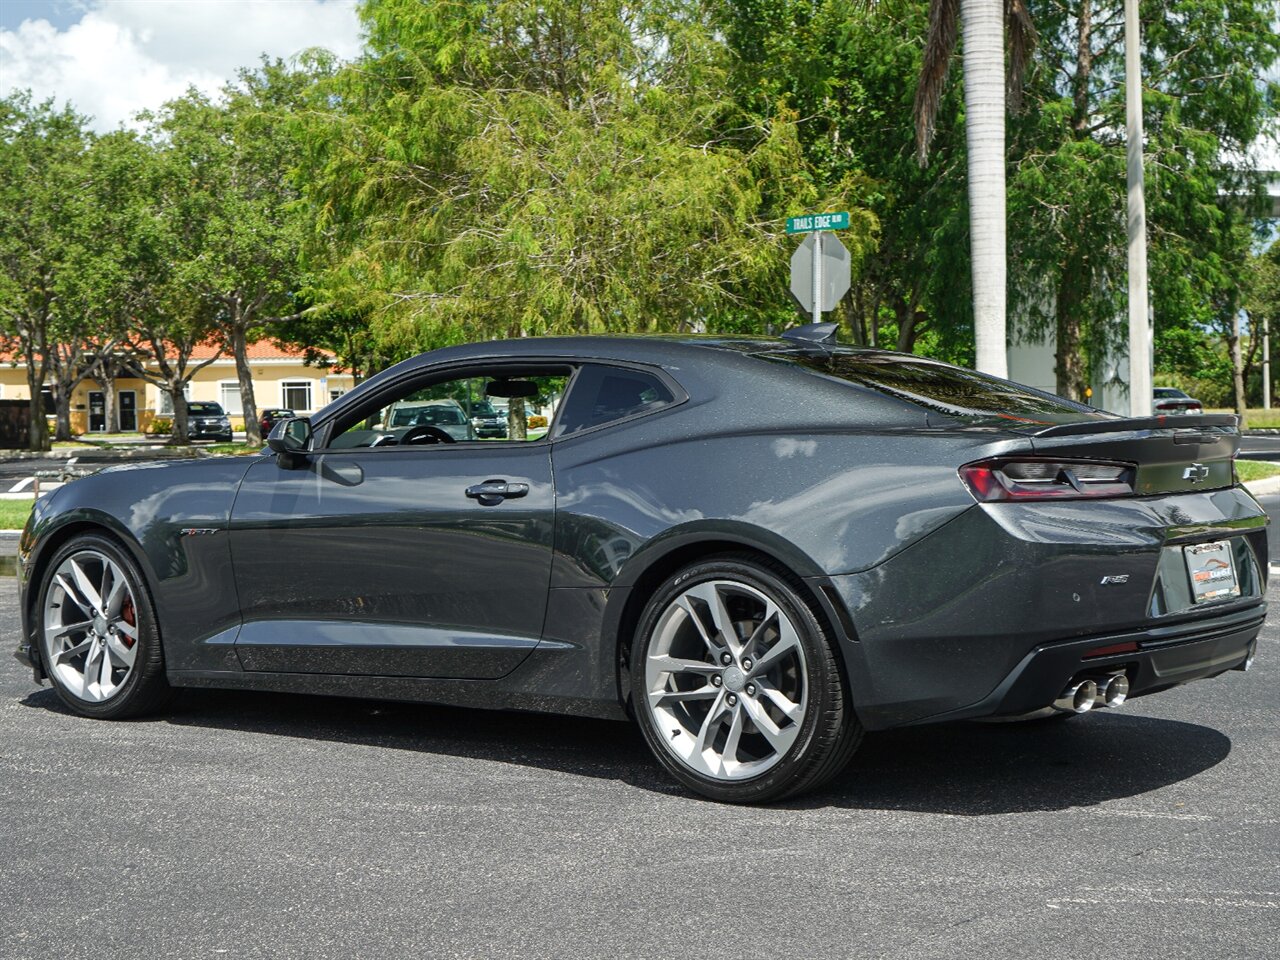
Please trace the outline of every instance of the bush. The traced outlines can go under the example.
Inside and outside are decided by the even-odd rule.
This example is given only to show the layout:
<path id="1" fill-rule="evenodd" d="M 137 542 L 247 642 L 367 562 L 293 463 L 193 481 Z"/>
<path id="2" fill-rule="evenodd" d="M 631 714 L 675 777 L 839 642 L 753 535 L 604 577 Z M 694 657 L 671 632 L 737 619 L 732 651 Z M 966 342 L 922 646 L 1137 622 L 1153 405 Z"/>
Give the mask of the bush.
<path id="1" fill-rule="evenodd" d="M 147 430 L 148 434 L 153 435 L 170 434 L 173 429 L 173 422 L 171 418 L 158 417 L 152 420 Z"/>
<path id="2" fill-rule="evenodd" d="M 548 421 L 546 417 L 541 415 L 533 415 L 527 418 L 527 429 L 541 429 L 548 427 Z"/>

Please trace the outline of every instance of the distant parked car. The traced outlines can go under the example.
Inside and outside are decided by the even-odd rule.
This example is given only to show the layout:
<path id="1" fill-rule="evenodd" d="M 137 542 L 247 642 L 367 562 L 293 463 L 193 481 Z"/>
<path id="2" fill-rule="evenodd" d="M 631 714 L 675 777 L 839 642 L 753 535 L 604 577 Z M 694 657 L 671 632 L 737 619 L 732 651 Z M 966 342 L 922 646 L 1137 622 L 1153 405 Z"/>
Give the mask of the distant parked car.
<path id="1" fill-rule="evenodd" d="M 219 403 L 211 402 L 188 402 L 188 433 L 191 440 L 206 439 L 222 442 L 231 442 L 233 438 L 230 420 Z"/>
<path id="2" fill-rule="evenodd" d="M 1199 400 L 1190 397 L 1178 388 L 1158 387 L 1153 390 L 1153 412 L 1157 414 L 1173 415 L 1198 414 L 1203 413 L 1203 406 Z"/>
<path id="3" fill-rule="evenodd" d="M 268 435 L 275 424 L 281 420 L 294 418 L 296 414 L 294 410 L 283 408 L 266 408 L 261 411 L 260 425 L 261 433 L 264 438 Z"/>
<path id="4" fill-rule="evenodd" d="M 488 401 L 476 401 L 471 404 L 471 424 L 476 436 L 480 438 L 506 438 L 508 430 L 507 415 L 505 410 L 500 411 Z"/>

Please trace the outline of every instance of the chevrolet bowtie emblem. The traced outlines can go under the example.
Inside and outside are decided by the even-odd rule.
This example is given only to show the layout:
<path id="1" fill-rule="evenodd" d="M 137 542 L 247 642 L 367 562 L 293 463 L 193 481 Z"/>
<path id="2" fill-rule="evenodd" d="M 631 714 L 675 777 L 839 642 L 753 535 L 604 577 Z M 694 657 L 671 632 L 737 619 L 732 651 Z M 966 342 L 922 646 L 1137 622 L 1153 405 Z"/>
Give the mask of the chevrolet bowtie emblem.
<path id="1" fill-rule="evenodd" d="M 1207 478 L 1209 474 L 1209 469 L 1206 465 L 1199 463 L 1193 463 L 1185 469 L 1182 476 L 1184 480 L 1188 480 L 1193 484 L 1201 482 Z"/>

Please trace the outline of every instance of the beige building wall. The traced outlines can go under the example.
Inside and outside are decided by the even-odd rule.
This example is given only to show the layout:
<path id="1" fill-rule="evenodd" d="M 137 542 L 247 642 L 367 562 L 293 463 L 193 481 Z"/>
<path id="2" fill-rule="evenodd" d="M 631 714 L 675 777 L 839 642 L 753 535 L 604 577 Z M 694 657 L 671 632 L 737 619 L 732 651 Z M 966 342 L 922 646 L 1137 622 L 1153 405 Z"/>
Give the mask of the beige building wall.
<path id="1" fill-rule="evenodd" d="M 354 386 L 353 376 L 304 365 L 301 360 L 250 360 L 250 367 L 255 389 L 255 401 L 259 410 L 270 407 L 290 407 L 301 416 L 313 414 Z M 197 372 L 188 387 L 188 400 L 218 402 L 230 411 L 234 430 L 243 430 L 243 419 L 240 415 L 240 398 L 234 360 L 227 358 L 214 361 Z M 134 392 L 139 432 L 149 432 L 157 419 L 171 419 L 171 406 L 160 387 L 139 379 L 121 378 L 115 382 L 118 405 L 120 394 Z M 103 388 L 90 378 L 81 383 L 72 396 L 72 430 L 77 433 L 89 433 L 90 394 Z M 25 366 L 0 365 L 0 399 L 29 399 Z"/>

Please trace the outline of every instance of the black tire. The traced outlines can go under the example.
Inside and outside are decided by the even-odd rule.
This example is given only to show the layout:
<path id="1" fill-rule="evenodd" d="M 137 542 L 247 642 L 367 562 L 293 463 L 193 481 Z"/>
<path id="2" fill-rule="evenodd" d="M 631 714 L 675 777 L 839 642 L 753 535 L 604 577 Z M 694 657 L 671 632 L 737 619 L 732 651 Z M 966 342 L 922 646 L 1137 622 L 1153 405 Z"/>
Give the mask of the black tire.
<path id="1" fill-rule="evenodd" d="M 51 685 L 62 701 L 73 711 L 83 716 L 101 719 L 121 719 L 142 715 L 160 708 L 173 693 L 165 675 L 162 645 L 154 606 L 144 578 L 136 562 L 114 539 L 99 534 L 84 534 L 73 538 L 59 549 L 45 566 L 33 616 L 36 645 Z M 49 646 L 44 635 L 44 611 L 55 573 L 68 557 L 87 550 L 96 551 L 106 556 L 124 571 L 133 595 L 137 635 L 134 665 L 132 671 L 116 692 L 105 700 L 88 702 L 67 689 L 55 670 L 49 668 Z"/>
<path id="2" fill-rule="evenodd" d="M 632 704 L 645 740 L 661 765 L 677 780 L 694 791 L 717 801 L 743 804 L 776 802 L 815 789 L 836 776 L 848 764 L 864 733 L 852 706 L 834 638 L 800 581 L 784 566 L 749 555 L 731 554 L 696 562 L 666 580 L 649 599 L 638 625 L 632 644 L 630 666 Z M 757 776 L 735 780 L 711 778 L 693 769 L 669 750 L 656 727 L 659 721 L 649 706 L 645 664 L 658 627 L 666 609 L 690 588 L 707 581 L 739 582 L 765 595 L 790 619 L 804 652 L 804 671 L 808 700 L 794 742 L 773 766 Z"/>

